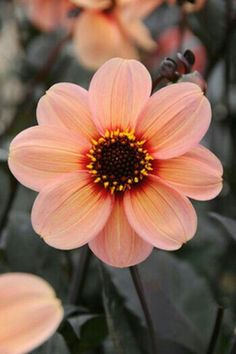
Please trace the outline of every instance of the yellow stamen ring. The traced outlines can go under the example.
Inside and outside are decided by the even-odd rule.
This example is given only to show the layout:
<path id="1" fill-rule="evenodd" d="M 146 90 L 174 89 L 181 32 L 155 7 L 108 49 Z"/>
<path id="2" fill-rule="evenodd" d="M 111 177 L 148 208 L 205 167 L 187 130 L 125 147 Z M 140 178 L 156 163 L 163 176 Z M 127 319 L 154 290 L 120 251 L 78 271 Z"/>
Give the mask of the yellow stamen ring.
<path id="1" fill-rule="evenodd" d="M 122 192 L 131 189 L 132 184 L 136 184 L 142 181 L 152 170 L 152 157 L 144 147 L 145 140 L 139 141 L 136 138 L 133 130 L 129 130 L 121 131 L 118 129 L 114 131 L 106 130 L 105 134 L 96 140 L 92 138 L 91 142 L 92 146 L 87 155 L 90 160 L 86 167 L 88 168 L 90 173 L 94 178 L 94 182 L 97 183 L 102 184 L 105 189 L 110 190 L 111 193 L 118 192 Z"/>

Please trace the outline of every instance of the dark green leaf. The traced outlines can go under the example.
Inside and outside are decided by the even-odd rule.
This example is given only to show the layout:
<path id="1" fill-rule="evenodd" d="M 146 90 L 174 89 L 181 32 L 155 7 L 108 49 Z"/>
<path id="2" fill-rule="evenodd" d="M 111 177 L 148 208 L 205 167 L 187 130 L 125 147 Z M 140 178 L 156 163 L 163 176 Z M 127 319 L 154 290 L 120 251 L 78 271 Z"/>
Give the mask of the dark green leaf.
<path id="1" fill-rule="evenodd" d="M 119 294 L 114 285 L 108 273 L 105 268 L 101 264 L 101 275 L 103 282 L 103 297 L 104 305 L 107 321 L 108 329 L 114 345 L 114 352 L 118 354 L 127 354 L 136 353 L 134 354 L 148 353 L 148 343 L 149 337 L 146 335 L 145 342 L 146 347 L 144 352 L 139 340 L 142 340 L 143 333 L 144 331 L 139 323 L 138 319 L 136 317 L 136 326 L 132 325 L 129 316 L 131 316 L 125 306 L 123 298 Z"/>
<path id="2" fill-rule="evenodd" d="M 211 212 L 210 214 L 212 217 L 220 222 L 228 232 L 231 237 L 232 237 L 235 242 L 236 240 L 236 220 L 233 219 L 228 217 L 223 216 L 219 214 Z"/>

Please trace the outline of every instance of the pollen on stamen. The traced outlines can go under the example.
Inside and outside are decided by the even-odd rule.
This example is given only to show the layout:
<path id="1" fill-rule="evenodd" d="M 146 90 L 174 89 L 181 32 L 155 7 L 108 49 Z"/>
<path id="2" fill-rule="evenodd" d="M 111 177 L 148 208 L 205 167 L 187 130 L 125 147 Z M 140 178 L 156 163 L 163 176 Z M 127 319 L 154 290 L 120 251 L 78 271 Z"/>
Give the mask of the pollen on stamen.
<path id="1" fill-rule="evenodd" d="M 86 167 L 87 167 L 95 183 L 100 184 L 107 190 L 109 190 L 112 194 L 116 192 L 120 193 L 131 189 L 133 184 L 134 185 L 141 183 L 153 168 L 152 163 L 153 158 L 144 147 L 146 140 L 137 140 L 133 130 L 129 130 L 121 131 L 118 129 L 114 131 L 106 130 L 103 136 L 100 136 L 97 140 L 93 139 L 91 141 L 91 147 L 87 155 L 89 161 Z"/>

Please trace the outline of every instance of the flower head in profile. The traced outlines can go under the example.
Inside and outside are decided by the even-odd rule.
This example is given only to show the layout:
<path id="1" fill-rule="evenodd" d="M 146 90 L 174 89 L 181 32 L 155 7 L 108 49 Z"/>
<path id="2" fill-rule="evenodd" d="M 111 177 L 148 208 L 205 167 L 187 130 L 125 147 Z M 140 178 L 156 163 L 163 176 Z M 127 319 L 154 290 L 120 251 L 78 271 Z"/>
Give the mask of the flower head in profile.
<path id="1" fill-rule="evenodd" d="M 73 0 L 82 10 L 75 23 L 73 33 L 75 53 L 77 54 L 82 64 L 89 69 L 95 70 L 106 61 L 114 57 L 139 59 L 139 49 L 146 51 L 153 51 L 156 47 L 156 43 L 152 38 L 148 28 L 144 25 L 143 20 L 156 7 L 160 5 L 161 0 L 118 0 L 114 1 L 110 0 L 92 0 L 88 1 L 82 0 Z"/>
<path id="2" fill-rule="evenodd" d="M 53 335 L 63 318 L 63 310 L 60 302 L 56 297 L 53 289 L 46 281 L 32 274 L 16 273 L 8 273 L 0 275 L 0 329 L 0 354 L 25 354 L 37 347 Z"/>
<path id="3" fill-rule="evenodd" d="M 113 266 L 124 267 L 136 264 L 146 259 L 154 247 L 166 250 L 176 250 L 193 237 L 196 230 L 197 221 L 194 209 L 187 197 L 199 200 L 211 199 L 219 193 L 222 187 L 222 166 L 218 159 L 208 150 L 199 143 L 209 127 L 211 116 L 210 104 L 197 85 L 190 83 L 173 84 L 158 91 L 150 97 L 152 85 L 150 75 L 144 66 L 137 61 L 116 58 L 107 62 L 95 73 L 88 91 L 74 84 L 60 83 L 51 87 L 39 102 L 37 112 L 39 126 L 30 128 L 20 133 L 13 141 L 10 147 L 9 166 L 12 172 L 21 183 L 39 192 L 32 211 L 32 223 L 35 230 L 49 245 L 61 249 L 71 249 L 79 247 L 87 243 L 98 258 Z"/>

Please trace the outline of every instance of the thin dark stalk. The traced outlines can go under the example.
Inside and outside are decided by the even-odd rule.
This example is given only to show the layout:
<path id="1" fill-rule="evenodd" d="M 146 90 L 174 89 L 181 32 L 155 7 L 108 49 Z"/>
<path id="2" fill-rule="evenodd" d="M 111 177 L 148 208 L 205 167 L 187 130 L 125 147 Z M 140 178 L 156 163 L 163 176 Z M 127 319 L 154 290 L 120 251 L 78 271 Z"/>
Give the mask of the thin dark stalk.
<path id="1" fill-rule="evenodd" d="M 42 68 L 33 79 L 30 84 L 29 87 L 28 94 L 31 94 L 33 88 L 47 77 L 54 65 L 57 59 L 59 54 L 64 47 L 65 45 L 71 37 L 71 33 L 69 31 L 64 37 L 60 39 L 60 40 L 55 46 L 50 53 L 48 58 Z"/>
<path id="2" fill-rule="evenodd" d="M 157 77 L 157 78 L 153 80 L 152 87 L 152 93 L 153 93 L 158 84 L 165 78 L 161 75 L 160 75 L 158 76 Z"/>
<path id="3" fill-rule="evenodd" d="M 225 102 L 228 112 L 229 117 L 231 120 L 229 96 L 230 94 L 230 89 L 231 69 L 231 60 L 230 53 L 231 41 L 229 38 L 228 43 L 228 47 L 226 48 L 225 57 Z M 226 24 L 226 28 L 228 28 L 230 24 L 232 16 L 232 4 L 231 0 L 226 0 L 226 16 L 225 20 Z"/>
<path id="4" fill-rule="evenodd" d="M 150 334 L 150 339 L 152 351 L 152 354 L 158 354 L 155 336 L 155 332 L 151 315 L 150 314 L 148 306 L 145 297 L 143 286 L 139 272 L 137 266 L 133 266 L 129 268 L 132 279 L 137 293 L 142 307 L 146 322 L 149 334 Z"/>
<path id="5" fill-rule="evenodd" d="M 88 267 L 89 267 L 90 258 L 91 254 L 89 249 L 88 246 L 84 246 L 81 251 L 80 257 L 75 267 L 71 285 L 69 293 L 69 302 L 72 304 L 77 305 L 79 302 L 79 298 L 83 288 L 85 281 Z"/>
<path id="6" fill-rule="evenodd" d="M 186 32 L 187 26 L 187 17 L 186 13 L 183 8 L 182 6 L 181 8 L 181 17 L 179 23 L 179 39 L 178 48 L 177 52 L 181 52 L 180 53 L 183 51 L 184 37 Z"/>
<path id="7" fill-rule="evenodd" d="M 212 56 L 210 61 L 209 62 L 208 67 L 206 71 L 205 78 L 207 80 L 218 63 L 223 56 L 227 49 L 231 40 L 231 38 L 233 34 L 236 29 L 236 18 L 231 18 L 231 19 L 227 24 L 226 30 L 223 38 L 221 44 L 215 54 Z"/>
<path id="8" fill-rule="evenodd" d="M 219 306 L 217 312 L 216 319 L 212 334 L 208 348 L 206 354 L 214 354 L 216 346 L 220 331 L 222 325 L 224 312 L 224 308 Z"/>
<path id="9" fill-rule="evenodd" d="M 10 177 L 10 194 L 5 208 L 4 212 L 0 221 L 0 239 L 1 239 L 3 231 L 5 228 L 7 224 L 9 215 L 16 195 L 18 184 L 15 178 L 10 174 L 9 179 Z"/>

